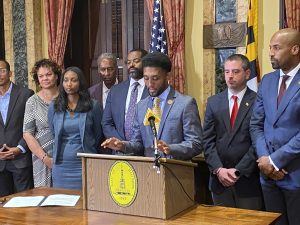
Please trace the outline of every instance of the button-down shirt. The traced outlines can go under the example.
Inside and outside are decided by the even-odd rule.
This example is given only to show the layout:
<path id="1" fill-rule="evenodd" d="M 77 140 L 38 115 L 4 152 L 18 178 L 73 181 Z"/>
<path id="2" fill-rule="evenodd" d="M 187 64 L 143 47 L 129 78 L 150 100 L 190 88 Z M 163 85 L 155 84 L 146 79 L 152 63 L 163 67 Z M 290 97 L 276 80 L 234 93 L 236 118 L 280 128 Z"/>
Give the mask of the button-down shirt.
<path id="1" fill-rule="evenodd" d="M 130 82 L 129 89 L 127 93 L 126 104 L 125 113 L 125 117 L 126 119 L 126 114 L 128 110 L 130 99 L 131 93 L 134 86 L 134 83 L 136 82 L 140 83 L 139 84 L 137 88 L 138 90 L 137 103 L 139 102 L 142 96 L 142 94 L 144 90 L 145 85 L 144 78 L 141 78 L 141 79 L 137 81 L 132 78 L 130 78 Z"/>
<path id="2" fill-rule="evenodd" d="M 9 88 L 4 95 L 0 95 L 0 108 L 2 119 L 5 125 L 6 122 L 8 109 L 9 103 L 12 87 L 12 83 L 11 83 Z"/>
<path id="3" fill-rule="evenodd" d="M 231 97 L 234 96 L 234 94 L 232 94 L 232 93 L 228 88 L 228 94 L 229 110 L 229 115 L 231 116 L 232 109 L 234 104 L 234 99 Z M 247 89 L 247 85 L 244 89 L 237 94 L 235 94 L 235 96 L 239 97 L 238 98 L 237 100 L 238 106 L 239 107 L 243 97 Z"/>
<path id="4" fill-rule="evenodd" d="M 108 95 L 108 94 L 110 90 L 109 87 L 108 89 L 104 82 L 103 81 L 102 96 L 102 105 L 104 110 L 106 103 L 106 102 Z M 117 78 L 114 85 L 118 84 L 118 81 Z"/>

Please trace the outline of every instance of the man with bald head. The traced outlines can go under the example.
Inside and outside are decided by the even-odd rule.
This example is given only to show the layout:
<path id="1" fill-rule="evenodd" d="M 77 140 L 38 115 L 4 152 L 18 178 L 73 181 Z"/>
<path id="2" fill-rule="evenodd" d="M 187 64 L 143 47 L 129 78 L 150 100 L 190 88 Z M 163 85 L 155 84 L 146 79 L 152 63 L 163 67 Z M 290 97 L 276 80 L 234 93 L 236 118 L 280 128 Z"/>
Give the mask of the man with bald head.
<path id="1" fill-rule="evenodd" d="M 280 30 L 273 35 L 270 42 L 270 49 L 269 53 L 272 66 L 275 71 L 264 76 L 261 82 L 257 95 L 250 124 L 250 130 L 252 139 L 258 158 L 257 162 L 261 173 L 261 183 L 266 207 L 267 211 L 278 212 L 283 213 L 276 225 L 300 225 L 300 128 L 300 33 L 294 29 L 288 28 Z"/>

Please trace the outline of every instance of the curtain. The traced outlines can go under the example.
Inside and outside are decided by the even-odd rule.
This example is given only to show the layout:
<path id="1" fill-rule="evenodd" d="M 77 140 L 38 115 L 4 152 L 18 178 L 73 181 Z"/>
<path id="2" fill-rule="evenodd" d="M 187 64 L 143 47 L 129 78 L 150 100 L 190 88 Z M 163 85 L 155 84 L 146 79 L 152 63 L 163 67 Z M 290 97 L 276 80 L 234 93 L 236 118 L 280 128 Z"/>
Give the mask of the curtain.
<path id="1" fill-rule="evenodd" d="M 287 25 L 288 27 L 296 29 L 299 31 L 300 31 L 300 1 L 298 0 L 285 0 L 286 11 Z"/>
<path id="2" fill-rule="evenodd" d="M 179 92 L 184 93 L 185 87 L 185 81 L 184 58 L 184 38 L 185 32 L 184 28 L 185 10 L 185 0 L 163 0 L 163 6 L 164 10 L 165 22 L 167 33 L 168 54 L 172 62 L 172 69 L 170 78 L 170 82 L 173 87 Z M 147 0 L 147 5 L 150 18 L 152 18 L 153 4 L 153 0 Z"/>
<path id="3" fill-rule="evenodd" d="M 44 0 L 45 6 L 45 14 L 46 24 L 48 36 L 48 50 L 49 58 L 55 61 L 59 66 L 64 67 L 64 57 L 67 39 L 74 5 L 75 0 Z"/>

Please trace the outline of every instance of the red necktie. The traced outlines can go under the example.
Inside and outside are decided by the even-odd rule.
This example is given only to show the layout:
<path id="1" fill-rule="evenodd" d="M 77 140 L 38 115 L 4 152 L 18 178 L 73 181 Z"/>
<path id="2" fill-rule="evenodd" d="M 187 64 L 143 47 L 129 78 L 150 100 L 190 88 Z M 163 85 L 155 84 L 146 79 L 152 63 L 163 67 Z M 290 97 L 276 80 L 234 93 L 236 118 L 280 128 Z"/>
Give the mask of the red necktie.
<path id="1" fill-rule="evenodd" d="M 286 90 L 286 83 L 287 79 L 291 76 L 287 75 L 283 75 L 279 91 L 277 99 L 277 107 L 278 107 L 281 101 Z"/>
<path id="2" fill-rule="evenodd" d="M 238 103 L 237 101 L 238 97 L 236 96 L 232 96 L 232 97 L 234 101 L 234 102 L 231 114 L 230 120 L 230 124 L 231 128 L 233 128 L 236 118 L 238 111 Z"/>

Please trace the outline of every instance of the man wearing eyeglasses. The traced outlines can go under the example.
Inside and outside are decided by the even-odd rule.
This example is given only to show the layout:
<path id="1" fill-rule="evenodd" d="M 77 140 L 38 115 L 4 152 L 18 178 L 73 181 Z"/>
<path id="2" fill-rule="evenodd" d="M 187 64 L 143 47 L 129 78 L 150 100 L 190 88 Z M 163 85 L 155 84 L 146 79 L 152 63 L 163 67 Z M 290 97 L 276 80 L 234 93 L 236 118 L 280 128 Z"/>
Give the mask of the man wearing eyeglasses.
<path id="1" fill-rule="evenodd" d="M 33 188 L 32 165 L 31 153 L 28 149 L 26 143 L 23 138 L 23 121 L 26 101 L 34 92 L 31 90 L 16 85 L 9 80 L 12 74 L 10 70 L 10 66 L 8 62 L 0 59 L 0 134 L 0 196 L 10 195 L 11 194 Z"/>
<path id="2" fill-rule="evenodd" d="M 117 85 L 112 87 L 108 95 L 105 109 L 104 110 L 102 122 L 103 131 L 106 138 L 116 137 L 121 140 L 130 140 L 132 136 L 132 126 L 136 103 L 142 99 L 148 96 L 148 92 L 145 86 L 143 75 L 142 65 L 141 60 L 148 52 L 143 49 L 133 49 L 128 53 L 127 60 L 127 64 L 129 79 Z"/>
<path id="3" fill-rule="evenodd" d="M 98 67 L 98 73 L 102 81 L 98 83 L 89 88 L 89 92 L 92 98 L 94 98 L 99 101 L 99 103 L 103 106 L 103 110 L 105 108 L 107 96 L 112 86 L 118 84 L 117 75 L 117 60 L 116 56 L 111 53 L 103 53 L 98 57 L 97 61 Z"/>

